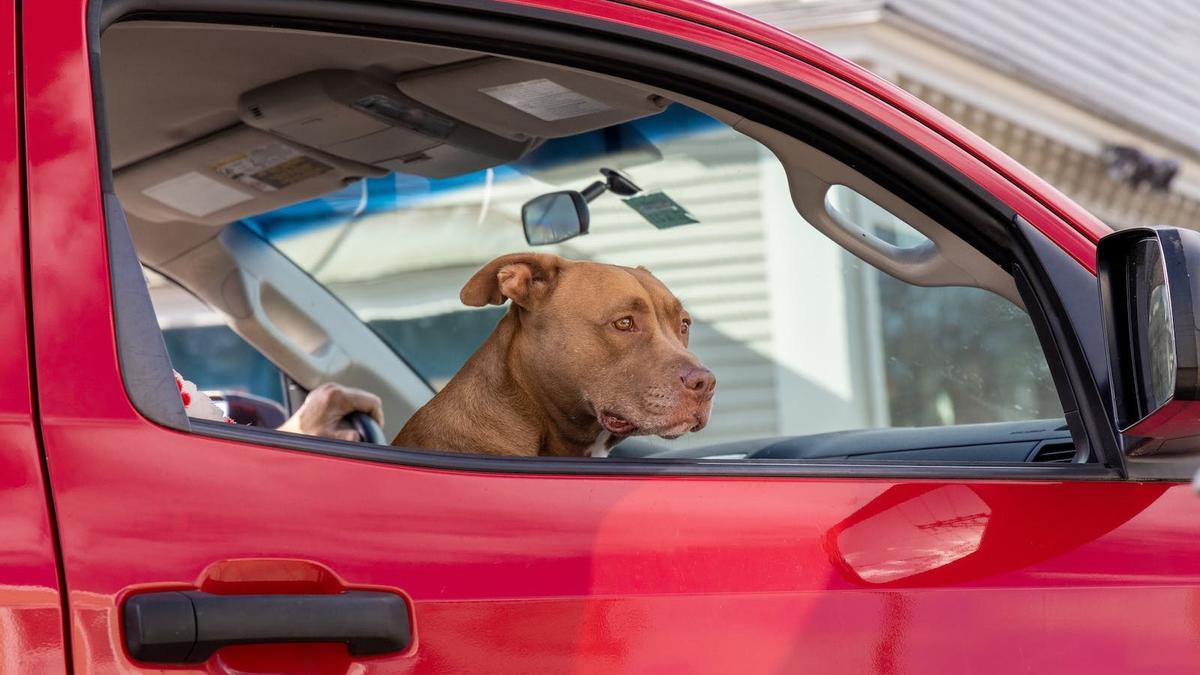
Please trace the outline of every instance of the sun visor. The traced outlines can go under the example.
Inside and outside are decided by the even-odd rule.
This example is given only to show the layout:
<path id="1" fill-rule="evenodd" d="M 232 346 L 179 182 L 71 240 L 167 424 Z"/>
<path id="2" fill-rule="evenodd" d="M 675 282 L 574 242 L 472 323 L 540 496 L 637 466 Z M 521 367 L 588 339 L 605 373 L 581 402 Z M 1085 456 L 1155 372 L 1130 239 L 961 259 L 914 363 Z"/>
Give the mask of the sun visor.
<path id="1" fill-rule="evenodd" d="M 670 103 L 656 94 L 617 82 L 550 66 L 498 58 L 484 58 L 457 65 L 440 67 L 405 76 L 397 82 L 397 87 L 406 95 L 446 114 L 495 133 L 515 139 L 563 137 L 614 125 L 660 112 Z"/>
<path id="2" fill-rule="evenodd" d="M 337 190 L 349 179 L 385 174 L 382 170 L 371 166 L 349 162 L 283 140 L 253 128 L 239 125 L 119 170 L 115 175 L 116 190 L 126 209 L 141 219 L 154 222 L 183 221 L 212 225 L 220 225 Z"/>
<path id="3" fill-rule="evenodd" d="M 402 95 L 390 82 L 377 80 L 365 74 L 346 70 L 321 70 L 303 74 L 248 91 L 239 98 L 239 114 L 246 124 L 307 147 L 316 148 L 331 155 L 401 173 L 440 178 L 481 170 L 520 158 L 533 144 L 533 138 L 517 139 L 496 135 Z"/>

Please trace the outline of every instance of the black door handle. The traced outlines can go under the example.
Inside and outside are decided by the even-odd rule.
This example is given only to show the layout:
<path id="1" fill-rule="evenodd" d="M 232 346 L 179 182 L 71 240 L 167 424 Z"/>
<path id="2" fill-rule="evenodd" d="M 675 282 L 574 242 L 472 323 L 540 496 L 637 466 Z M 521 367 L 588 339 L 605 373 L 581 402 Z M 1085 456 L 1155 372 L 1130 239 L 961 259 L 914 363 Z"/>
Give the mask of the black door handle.
<path id="1" fill-rule="evenodd" d="M 218 595 L 197 591 L 169 591 L 134 595 L 126 601 L 123 612 L 126 646 L 133 659 L 148 663 L 201 663 L 222 646 L 239 644 L 305 642 L 339 642 L 347 644 L 350 654 L 358 657 L 403 651 L 412 641 L 407 601 L 401 596 L 384 592 L 355 591 L 326 595 Z"/>

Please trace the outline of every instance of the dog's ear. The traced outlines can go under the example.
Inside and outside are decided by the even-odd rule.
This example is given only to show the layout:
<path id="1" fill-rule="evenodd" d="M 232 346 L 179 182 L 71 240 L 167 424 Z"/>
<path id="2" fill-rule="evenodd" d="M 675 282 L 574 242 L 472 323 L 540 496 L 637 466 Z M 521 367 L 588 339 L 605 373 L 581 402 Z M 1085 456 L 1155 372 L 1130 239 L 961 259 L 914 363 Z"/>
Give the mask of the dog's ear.
<path id="1" fill-rule="evenodd" d="M 460 299 L 465 305 L 477 307 L 488 305 L 502 305 L 509 298 L 515 304 L 528 309 L 550 293 L 559 270 L 565 261 L 556 255 L 533 253 L 515 253 L 499 257 L 486 264 L 469 279 L 460 292 Z"/>

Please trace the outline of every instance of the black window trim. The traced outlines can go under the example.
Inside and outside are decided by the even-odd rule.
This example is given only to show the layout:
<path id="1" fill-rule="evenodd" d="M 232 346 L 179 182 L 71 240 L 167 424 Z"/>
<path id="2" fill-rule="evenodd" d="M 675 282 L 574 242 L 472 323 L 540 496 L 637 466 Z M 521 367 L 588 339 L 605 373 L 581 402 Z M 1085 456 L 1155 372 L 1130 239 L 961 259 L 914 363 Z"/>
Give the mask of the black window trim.
<path id="1" fill-rule="evenodd" d="M 92 0 L 88 17 L 92 77 L 102 188 L 113 192 L 100 78 L 99 35 L 117 20 L 145 19 L 272 26 L 369 36 L 497 53 L 600 72 L 684 93 L 789 134 L 855 166 L 859 171 L 927 214 L 1010 271 L 1022 270 L 1035 281 L 1028 285 L 1042 307 L 1060 308 L 1063 303 L 1026 236 L 1046 237 L 1032 228 L 1020 228 L 1017 213 L 940 159 L 860 111 L 812 87 L 754 63 L 705 46 L 597 19 L 501 2 L 430 0 L 389 3 L 323 0 Z M 1111 424 L 1094 421 L 1071 429 L 1081 431 L 1100 462 L 1068 465 L 907 463 L 782 461 L 735 462 L 715 460 L 610 460 L 499 457 L 385 448 L 191 420 L 194 432 L 224 439 L 393 464 L 457 470 L 531 474 L 758 476 L 889 478 L 939 478 L 1081 480 L 1110 480 L 1125 477 L 1119 438 Z M 1031 310 L 1044 350 L 1052 368 L 1066 360 L 1071 365 L 1055 373 L 1056 382 L 1070 383 L 1062 399 L 1093 401 L 1105 399 L 1095 383 L 1108 381 L 1084 355 L 1076 329 L 1062 315 Z M 134 395 L 126 378 L 126 388 L 135 403 L 148 397 Z"/>
<path id="2" fill-rule="evenodd" d="M 199 434 L 248 444 L 393 465 L 480 473 L 556 475 L 621 476 L 762 477 L 885 479 L 889 478 L 990 480 L 1007 479 L 1051 481 L 1111 481 L 1121 479 L 1117 473 L 1099 464 L 1051 464 L 981 463 L 961 464 L 914 460 L 898 463 L 879 460 L 735 460 L 642 458 L 629 460 L 544 457 L 533 458 L 466 454 L 394 448 L 292 434 L 203 420 L 192 420 L 192 430 Z"/>

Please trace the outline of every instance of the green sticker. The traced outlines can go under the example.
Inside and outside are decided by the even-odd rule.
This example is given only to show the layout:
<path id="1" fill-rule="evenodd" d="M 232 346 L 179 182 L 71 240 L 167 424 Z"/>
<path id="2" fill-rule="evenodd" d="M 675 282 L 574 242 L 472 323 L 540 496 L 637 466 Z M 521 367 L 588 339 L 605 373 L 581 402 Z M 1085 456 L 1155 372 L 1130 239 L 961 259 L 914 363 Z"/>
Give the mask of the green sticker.
<path id="1" fill-rule="evenodd" d="M 636 211 L 651 224 L 659 229 L 664 229 L 689 224 L 694 224 L 699 222 L 690 212 L 661 191 L 624 199 L 624 203 Z"/>

